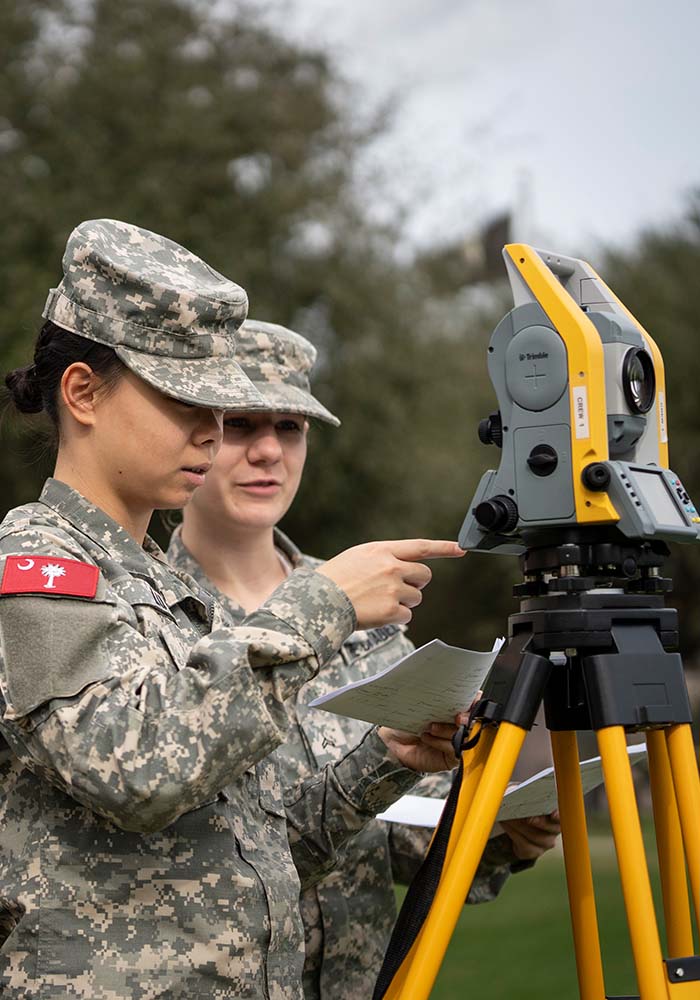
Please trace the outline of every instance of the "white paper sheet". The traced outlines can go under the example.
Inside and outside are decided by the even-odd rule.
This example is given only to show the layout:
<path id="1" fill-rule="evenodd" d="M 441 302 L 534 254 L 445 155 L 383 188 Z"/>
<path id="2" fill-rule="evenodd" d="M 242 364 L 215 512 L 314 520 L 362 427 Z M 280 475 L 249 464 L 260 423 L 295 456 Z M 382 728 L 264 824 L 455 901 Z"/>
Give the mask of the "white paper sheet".
<path id="1" fill-rule="evenodd" d="M 498 821 L 551 813 L 557 806 L 557 792 L 553 768 L 550 767 L 539 772 L 507 791 L 497 817 Z M 584 794 L 601 784 L 603 780 L 601 758 L 598 756 L 579 763 Z M 626 747 L 632 764 L 637 764 L 646 758 L 646 748 L 644 743 Z"/>
<path id="2" fill-rule="evenodd" d="M 436 639 L 414 651 L 375 676 L 354 682 L 312 701 L 310 705 L 338 714 L 418 734 L 422 733 L 432 721 L 452 721 L 457 712 L 467 709 L 478 692 L 504 640 L 498 639 L 490 652 L 477 652 L 448 645 Z"/>
<path id="3" fill-rule="evenodd" d="M 557 794 L 553 768 L 549 767 L 507 790 L 497 817 L 497 821 L 549 814 L 557 807 Z M 446 799 L 427 798 L 410 794 L 404 796 L 376 818 L 386 821 L 424 827 L 434 827 L 439 819 Z M 579 763 L 584 794 L 603 782 L 601 758 L 595 757 Z M 646 759 L 646 748 L 643 743 L 627 747 L 631 763 L 636 764 Z"/>
<path id="4" fill-rule="evenodd" d="M 389 807 L 385 812 L 378 814 L 377 818 L 389 822 L 399 823 L 407 825 L 434 828 L 437 824 L 446 800 L 442 798 L 432 798 L 407 794 Z"/>

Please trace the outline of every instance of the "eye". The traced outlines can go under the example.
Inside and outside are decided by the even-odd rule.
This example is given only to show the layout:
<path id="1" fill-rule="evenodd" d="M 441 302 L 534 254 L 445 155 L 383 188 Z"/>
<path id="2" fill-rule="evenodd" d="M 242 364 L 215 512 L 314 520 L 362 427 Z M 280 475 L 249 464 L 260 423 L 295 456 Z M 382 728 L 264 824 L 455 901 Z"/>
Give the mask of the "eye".
<path id="1" fill-rule="evenodd" d="M 277 431 L 280 433 L 299 434 L 303 431 L 303 419 L 286 418 L 285 419 L 278 421 L 275 426 Z"/>
<path id="2" fill-rule="evenodd" d="M 229 415 L 224 418 L 223 424 L 224 428 L 236 431 L 246 431 L 250 430 L 251 424 L 249 418 L 242 416 L 233 416 Z"/>

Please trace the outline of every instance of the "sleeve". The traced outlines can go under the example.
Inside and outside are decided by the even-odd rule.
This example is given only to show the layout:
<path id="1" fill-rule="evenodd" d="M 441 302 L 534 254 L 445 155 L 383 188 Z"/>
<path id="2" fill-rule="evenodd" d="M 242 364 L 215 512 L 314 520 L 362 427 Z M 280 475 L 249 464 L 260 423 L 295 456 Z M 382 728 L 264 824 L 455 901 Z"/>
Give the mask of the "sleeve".
<path id="1" fill-rule="evenodd" d="M 510 874 L 529 868 L 534 862 L 521 862 L 513 852 L 510 839 L 504 832 L 488 840 L 466 900 L 469 905 L 491 901 L 497 897 Z M 393 878 L 395 882 L 407 885 L 413 880 L 425 856 L 433 834 L 433 829 L 390 823 L 389 843 Z M 445 798 L 449 792 L 452 775 L 442 773 L 425 776 L 411 793 L 435 798 Z"/>
<path id="2" fill-rule="evenodd" d="M 354 627 L 354 611 L 344 592 L 323 575 L 300 569 L 238 628 L 221 628 L 201 638 L 188 650 L 185 663 L 175 670 L 165 642 L 157 635 L 143 635 L 132 607 L 116 597 L 101 577 L 94 600 L 26 594 L 3 594 L 0 598 L 0 690 L 3 696 L 0 730 L 18 757 L 32 771 L 124 829 L 151 832 L 166 827 L 184 813 L 214 799 L 220 789 L 278 746 L 286 736 L 287 718 L 284 704 L 335 650 Z M 39 553 L 57 558 L 77 558 L 73 551 L 52 547 Z M 25 556 L 30 539 L 14 551 Z M 2 555 L 9 555 L 6 537 Z"/>
<path id="3" fill-rule="evenodd" d="M 304 890 L 317 882 L 337 865 L 339 849 L 374 817 L 411 789 L 421 775 L 402 766 L 380 738 L 375 727 L 369 730 L 361 742 L 337 762 L 329 764 L 316 774 L 287 790 L 285 794 L 285 807 L 290 848 Z"/>

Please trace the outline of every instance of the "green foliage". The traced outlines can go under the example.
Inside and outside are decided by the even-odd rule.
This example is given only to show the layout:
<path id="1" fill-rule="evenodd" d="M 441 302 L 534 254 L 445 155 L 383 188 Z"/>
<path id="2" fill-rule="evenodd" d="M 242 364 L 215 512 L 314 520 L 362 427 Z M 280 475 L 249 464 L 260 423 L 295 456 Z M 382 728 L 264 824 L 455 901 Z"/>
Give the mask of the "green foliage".
<path id="1" fill-rule="evenodd" d="M 324 557 L 369 538 L 408 536 L 455 537 L 480 474 L 499 457 L 477 443 L 476 424 L 495 404 L 485 365 L 486 340 L 501 309 L 482 314 L 459 289 L 462 254 L 441 247 L 412 264 L 397 259 L 392 230 L 369 222 L 355 172 L 357 153 L 383 126 L 382 118 L 357 115 L 350 92 L 324 53 L 288 41 L 246 7 L 226 16 L 206 3 L 183 0 L 0 1 L 0 353 L 2 370 L 29 361 L 47 290 L 59 280 L 61 252 L 70 231 L 82 219 L 103 216 L 125 219 L 180 241 L 248 289 L 252 317 L 285 323 L 310 337 L 318 347 L 317 394 L 344 420 L 342 429 L 313 428 L 311 453 L 302 491 L 284 526 L 302 547 Z M 700 246 L 697 219 L 676 233 L 649 236 L 634 253 L 612 255 L 605 275 L 658 337 L 667 359 L 674 462 L 696 498 L 700 495 L 690 438 L 698 419 L 693 394 L 695 301 L 689 293 Z M 412 630 L 417 642 L 439 635 L 450 642 L 482 644 L 503 632 L 518 568 L 515 560 L 481 555 L 438 566 Z M 1 421 L 5 459 L 0 470 L 0 489 L 5 509 L 36 495 L 52 461 L 37 435 L 40 424 L 6 413 Z M 680 557 L 680 595 L 688 605 L 695 588 L 693 560 Z M 687 614 L 688 652 L 700 645 L 700 624 L 692 628 Z"/>
<path id="2" fill-rule="evenodd" d="M 396 261 L 390 232 L 368 222 L 353 171 L 358 149 L 381 125 L 351 111 L 350 95 L 323 53 L 304 49 L 271 32 L 248 9 L 222 20 L 208 5 L 169 0 L 111 2 L 103 0 L 75 7 L 49 1 L 15 6 L 0 0 L 0 35 L 9 52 L 0 77 L 0 250 L 0 358 L 5 369 L 28 360 L 47 290 L 60 277 L 59 260 L 67 234 L 82 218 L 119 217 L 165 234 L 191 248 L 248 289 L 252 316 L 288 324 L 307 334 L 320 347 L 317 392 L 345 421 L 339 432 L 316 428 L 304 488 L 285 526 L 305 549 L 327 556 L 364 539 L 408 535 L 455 536 L 477 476 L 476 418 L 492 396 L 482 368 L 489 323 L 452 310 L 448 331 L 445 307 L 435 310 L 436 292 L 455 287 L 434 270 Z M 487 636 L 492 620 L 476 602 L 478 591 L 494 596 L 501 587 L 474 580 L 474 566 L 440 567 L 417 638 L 436 632 L 459 641 L 472 614 Z M 7 456 L 0 477 L 5 508 L 35 495 L 50 466 L 50 455 L 40 457 L 27 422 L 7 415 L 4 430 Z"/>
<path id="3" fill-rule="evenodd" d="M 700 355 L 697 338 L 700 327 L 700 301 L 697 296 L 695 283 L 700 269 L 700 191 L 689 199 L 685 218 L 665 227 L 646 233 L 631 251 L 609 251 L 602 272 L 607 281 L 657 343 L 664 358 L 668 412 L 670 465 L 680 476 L 697 505 L 700 500 L 700 467 L 697 461 L 697 444 L 700 431 L 700 409 L 698 405 L 698 387 L 700 383 Z M 690 661 L 697 660 L 700 649 L 700 620 L 697 614 L 698 596 L 700 592 L 700 563 L 695 546 L 674 546 L 670 567 L 674 580 L 674 590 L 671 603 L 678 607 L 681 615 L 682 650 Z"/>
<path id="4" fill-rule="evenodd" d="M 282 315 L 309 297 L 303 227 L 322 225 L 327 214 L 337 213 L 349 175 L 348 146 L 362 137 L 340 112 L 333 97 L 333 76 L 322 54 L 302 50 L 272 36 L 251 17 L 216 21 L 205 6 L 197 7 L 179 0 L 114 3 L 97 0 L 80 16 L 53 12 L 51 19 L 33 18 L 34 38 L 28 28 L 9 69 L 20 66 L 1 87 L 8 109 L 3 112 L 15 142 L 0 160 L 0 179 L 5 195 L 0 210 L 7 265 L 4 275 L 3 330 L 21 330 L 21 322 L 35 322 L 48 280 L 56 277 L 62 244 L 76 222 L 91 216 L 118 216 L 164 233 L 193 249 L 245 286 L 260 309 Z"/>
<path id="5" fill-rule="evenodd" d="M 350 196 L 351 148 L 368 133 L 342 110 L 335 96 L 336 79 L 322 54 L 290 45 L 261 26 L 249 12 L 229 21 L 213 17 L 208 6 L 172 0 L 110 2 L 102 0 L 75 8 L 50 0 L 18 4 L 0 0 L 0 190 L 0 355 L 4 370 L 28 360 L 48 288 L 60 279 L 60 258 L 68 233 L 82 219 L 101 216 L 122 218 L 163 233 L 186 245 L 246 287 L 259 315 L 287 322 L 298 309 L 313 304 L 323 287 L 327 256 L 347 254 L 342 236 L 353 210 Z M 15 466 L 26 453 L 26 442 L 11 420 L 4 431 L 13 461 L 3 466 L 1 485 L 5 508 L 32 495 L 46 472 L 46 461 L 19 477 Z M 328 252 L 316 253 L 308 238 L 312 228 L 330 234 Z"/>

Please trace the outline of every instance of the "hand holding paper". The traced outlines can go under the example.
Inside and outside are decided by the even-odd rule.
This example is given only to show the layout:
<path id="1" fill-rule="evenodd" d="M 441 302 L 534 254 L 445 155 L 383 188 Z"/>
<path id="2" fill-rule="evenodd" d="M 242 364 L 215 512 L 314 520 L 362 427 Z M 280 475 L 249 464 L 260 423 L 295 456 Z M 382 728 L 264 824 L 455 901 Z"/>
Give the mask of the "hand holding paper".
<path id="1" fill-rule="evenodd" d="M 554 769 L 550 766 L 520 783 L 512 786 L 506 791 L 497 818 L 497 822 L 534 816 L 551 814 L 558 806 Z M 428 798 L 412 795 L 406 795 L 377 817 L 386 821 L 419 826 L 434 827 L 438 822 L 445 800 Z M 601 757 L 595 757 L 579 763 L 584 794 L 601 784 L 603 780 Z M 628 746 L 629 761 L 634 765 L 646 759 L 646 749 L 643 744 Z"/>
<path id="2" fill-rule="evenodd" d="M 554 847 L 561 832 L 561 826 L 558 811 L 547 814 L 503 821 L 502 829 L 510 839 L 513 852 L 516 858 L 523 861 L 535 861 L 544 853 Z"/>
<path id="3" fill-rule="evenodd" d="M 429 730 L 417 735 L 401 730 L 380 726 L 377 731 L 379 736 L 403 766 L 419 772 L 428 773 L 451 770 L 455 765 L 455 760 L 453 740 L 458 728 L 458 724 L 442 723 L 432 723 Z"/>

